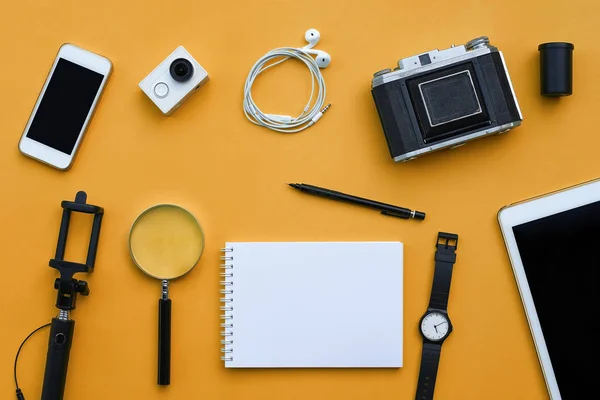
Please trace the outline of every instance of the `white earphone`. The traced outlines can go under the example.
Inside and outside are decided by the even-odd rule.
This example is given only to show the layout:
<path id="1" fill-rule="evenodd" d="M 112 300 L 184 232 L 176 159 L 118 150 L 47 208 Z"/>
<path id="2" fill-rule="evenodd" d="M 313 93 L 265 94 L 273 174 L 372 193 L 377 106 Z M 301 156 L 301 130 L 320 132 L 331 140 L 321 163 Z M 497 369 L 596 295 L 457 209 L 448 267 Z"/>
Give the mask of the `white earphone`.
<path id="1" fill-rule="evenodd" d="M 320 32 L 315 29 L 308 29 L 305 34 L 305 40 L 309 43 L 301 49 L 309 54 L 316 55 L 315 59 L 317 64 L 319 68 L 327 68 L 331 62 L 331 56 L 327 52 L 320 50 L 314 50 L 313 47 L 319 42 L 320 38 Z"/>
<path id="2" fill-rule="evenodd" d="M 317 44 L 320 39 L 320 33 L 318 30 L 314 29 L 310 29 L 306 31 L 305 35 L 305 39 L 309 44 L 303 47 L 306 48 L 312 48 Z"/>
<path id="3" fill-rule="evenodd" d="M 278 132 L 289 133 L 299 132 L 313 125 L 322 118 L 325 113 L 330 108 L 331 104 L 325 105 L 326 85 L 320 69 L 328 67 L 331 61 L 331 55 L 321 50 L 312 49 L 320 41 L 320 32 L 315 29 L 309 29 L 305 34 L 305 38 L 308 44 L 303 47 L 282 47 L 271 50 L 259 59 L 251 69 L 245 83 L 243 107 L 245 115 L 250 122 Z M 251 93 L 253 84 L 258 75 L 271 68 L 284 62 L 291 58 L 296 59 L 303 63 L 309 70 L 312 82 L 312 90 L 308 101 L 301 113 L 295 117 L 287 115 L 275 114 L 263 112 L 254 101 Z"/>
<path id="4" fill-rule="evenodd" d="M 327 68 L 331 62 L 331 57 L 327 52 L 320 50 L 307 49 L 303 48 L 302 50 L 307 53 L 310 54 L 316 55 L 315 59 L 317 64 L 319 68 Z"/>

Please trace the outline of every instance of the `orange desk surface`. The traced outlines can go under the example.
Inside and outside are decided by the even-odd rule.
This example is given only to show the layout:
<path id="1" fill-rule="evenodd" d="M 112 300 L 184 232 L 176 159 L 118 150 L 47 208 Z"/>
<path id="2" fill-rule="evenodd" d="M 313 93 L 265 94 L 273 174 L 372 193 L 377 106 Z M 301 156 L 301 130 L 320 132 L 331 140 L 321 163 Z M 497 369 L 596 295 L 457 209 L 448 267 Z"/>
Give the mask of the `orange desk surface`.
<path id="1" fill-rule="evenodd" d="M 72 199 L 78 190 L 87 190 L 89 202 L 106 209 L 95 273 L 79 277 L 89 281 L 91 296 L 79 297 L 65 400 L 145 399 L 414 399 L 422 346 L 417 324 L 427 305 L 432 282 L 434 243 L 438 230 L 456 232 L 461 236 L 448 309 L 456 329 L 443 346 L 435 399 L 492 400 L 548 398 L 542 376 L 496 218 L 497 210 L 508 203 L 598 177 L 600 58 L 598 43 L 600 3 L 593 1 L 431 1 L 427 2 L 282 0 L 235 2 L 211 1 L 24 1 L 5 3 L 0 31 L 0 133 L 0 215 L 2 260 L 0 314 L 0 398 L 14 399 L 13 362 L 18 345 L 31 330 L 55 317 L 53 282 L 58 273 L 47 265 L 55 250 L 63 199 Z M 226 241 L 312 241 L 399 240 L 405 244 L 404 368 L 394 370 L 226 370 L 220 360 L 219 250 Z M 436 48 L 443 49 L 485 34 L 504 54 L 524 116 L 523 125 L 507 134 L 478 140 L 458 149 L 441 152 L 402 165 L 391 162 L 370 92 L 371 75 L 403 58 Z M 18 140 L 59 46 L 68 41 L 111 58 L 115 68 L 72 170 L 63 173 L 24 157 L 17 150 Z M 250 67 L 271 48 L 304 45 L 304 32 L 314 26 L 323 36 L 317 48 L 329 52 L 334 60 L 324 74 L 331 109 L 317 125 L 296 135 L 279 134 L 250 124 L 242 113 L 243 86 Z M 189 208 L 203 224 L 207 245 L 199 265 L 191 274 L 171 285 L 173 308 L 172 385 L 165 388 L 156 387 L 157 301 L 161 286 L 135 268 L 128 255 L 127 236 L 131 223 L 144 208 L 159 202 L 173 202 Z M 163 116 L 136 85 L 178 45 L 184 45 L 209 72 L 211 80 L 169 118 Z M 302 108 L 310 92 L 308 73 L 299 63 L 289 62 L 261 77 L 255 85 L 255 101 L 268 112 L 296 114 Z M 575 44 L 574 96 L 548 100 L 539 96 L 538 43 L 567 40 Z M 289 182 L 309 183 L 428 212 L 424 223 L 381 216 L 377 212 L 303 195 L 284 185 Z M 29 399 L 39 399 L 49 331 L 37 334 L 25 347 L 19 365 L 19 381 Z M 73 221 L 67 257 L 83 261 L 90 221 L 78 215 Z"/>

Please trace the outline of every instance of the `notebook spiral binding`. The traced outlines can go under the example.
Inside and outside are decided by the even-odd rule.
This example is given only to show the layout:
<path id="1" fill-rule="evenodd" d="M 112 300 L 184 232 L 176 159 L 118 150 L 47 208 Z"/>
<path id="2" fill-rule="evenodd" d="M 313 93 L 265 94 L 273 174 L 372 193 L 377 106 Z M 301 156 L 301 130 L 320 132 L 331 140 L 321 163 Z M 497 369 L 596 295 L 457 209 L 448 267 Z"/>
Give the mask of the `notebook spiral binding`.
<path id="1" fill-rule="evenodd" d="M 220 318 L 223 322 L 219 325 L 222 329 L 221 334 L 223 338 L 220 343 L 224 346 L 220 349 L 223 354 L 221 361 L 233 361 L 233 311 L 234 307 L 233 302 L 233 287 L 234 283 L 233 260 L 233 248 L 224 248 L 220 250 L 224 254 L 221 258 L 222 263 L 220 276 L 221 278 L 220 285 L 224 288 L 219 291 L 224 296 L 219 300 L 223 305 L 219 306 L 222 313 Z"/>

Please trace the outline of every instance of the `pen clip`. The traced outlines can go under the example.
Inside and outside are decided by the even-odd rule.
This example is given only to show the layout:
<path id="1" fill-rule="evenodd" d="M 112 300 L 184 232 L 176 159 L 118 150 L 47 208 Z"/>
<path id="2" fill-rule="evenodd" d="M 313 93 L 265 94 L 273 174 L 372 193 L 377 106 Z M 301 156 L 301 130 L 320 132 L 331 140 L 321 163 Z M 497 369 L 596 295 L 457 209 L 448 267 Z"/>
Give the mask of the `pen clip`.
<path id="1" fill-rule="evenodd" d="M 398 218 L 407 219 L 411 218 L 410 217 L 410 213 L 409 215 L 403 214 L 398 214 L 387 211 L 381 211 L 381 214 Z"/>

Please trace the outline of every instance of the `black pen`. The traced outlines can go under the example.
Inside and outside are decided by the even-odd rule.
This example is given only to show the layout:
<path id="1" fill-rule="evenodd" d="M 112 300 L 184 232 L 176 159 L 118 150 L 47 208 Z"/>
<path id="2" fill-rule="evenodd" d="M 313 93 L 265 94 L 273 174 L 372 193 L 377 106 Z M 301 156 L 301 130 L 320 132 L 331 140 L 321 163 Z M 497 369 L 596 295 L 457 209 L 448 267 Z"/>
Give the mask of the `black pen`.
<path id="1" fill-rule="evenodd" d="M 424 212 L 414 211 L 409 209 L 367 199 L 311 185 L 303 184 L 289 184 L 289 186 L 306 193 L 334 200 L 359 205 L 378 210 L 383 214 L 400 218 L 409 219 L 411 218 L 419 220 L 424 220 L 426 215 Z"/>

